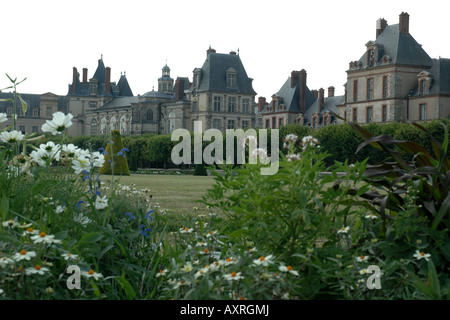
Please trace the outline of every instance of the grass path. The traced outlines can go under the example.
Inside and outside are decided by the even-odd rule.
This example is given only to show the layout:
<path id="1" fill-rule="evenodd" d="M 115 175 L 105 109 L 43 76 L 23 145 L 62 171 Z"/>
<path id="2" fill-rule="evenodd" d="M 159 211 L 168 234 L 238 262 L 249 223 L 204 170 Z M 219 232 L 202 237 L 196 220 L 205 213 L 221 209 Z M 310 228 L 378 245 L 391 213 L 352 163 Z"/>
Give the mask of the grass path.
<path id="1" fill-rule="evenodd" d="M 136 190 L 148 188 L 152 197 L 152 205 L 156 206 L 160 205 L 160 210 L 165 210 L 169 213 L 174 213 L 187 214 L 192 213 L 194 207 L 198 207 L 202 212 L 205 207 L 203 204 L 197 202 L 197 200 L 201 200 L 203 195 L 205 195 L 207 191 L 214 183 L 214 178 L 210 176 L 176 175 L 148 175 L 132 174 L 129 176 L 122 176 L 119 183 L 123 186 L 128 185 L 128 186 L 135 185 Z M 103 176 L 103 182 L 108 183 L 110 176 Z"/>

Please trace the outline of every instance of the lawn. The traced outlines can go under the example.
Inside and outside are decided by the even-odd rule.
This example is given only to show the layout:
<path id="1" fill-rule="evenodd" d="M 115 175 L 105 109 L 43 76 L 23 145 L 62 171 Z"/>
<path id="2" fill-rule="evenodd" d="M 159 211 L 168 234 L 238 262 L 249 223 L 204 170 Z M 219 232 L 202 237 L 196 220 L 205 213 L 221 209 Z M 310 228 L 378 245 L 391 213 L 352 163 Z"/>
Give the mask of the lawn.
<path id="1" fill-rule="evenodd" d="M 197 213 L 205 213 L 206 206 L 196 201 L 201 200 L 206 191 L 214 184 L 214 178 L 210 176 L 176 175 L 161 175 L 139 174 L 132 174 L 129 176 L 121 176 L 119 183 L 123 186 L 134 186 L 138 191 L 146 188 L 150 189 L 150 194 L 152 195 L 151 206 L 159 206 L 159 209 L 168 213 L 188 214 L 193 212 L 194 207 L 198 208 Z M 106 184 L 110 181 L 110 176 L 102 176 L 102 179 Z"/>

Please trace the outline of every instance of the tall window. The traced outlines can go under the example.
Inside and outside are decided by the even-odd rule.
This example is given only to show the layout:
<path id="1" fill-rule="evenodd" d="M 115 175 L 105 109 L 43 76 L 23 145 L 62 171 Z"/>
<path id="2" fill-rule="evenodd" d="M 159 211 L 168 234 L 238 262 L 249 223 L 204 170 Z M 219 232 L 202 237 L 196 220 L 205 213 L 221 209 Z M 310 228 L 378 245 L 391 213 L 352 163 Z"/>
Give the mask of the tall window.
<path id="1" fill-rule="evenodd" d="M 235 88 L 237 85 L 237 76 L 236 72 L 233 68 L 227 71 L 227 87 L 231 88 Z"/>
<path id="2" fill-rule="evenodd" d="M 91 124 L 91 130 L 90 134 L 92 135 L 96 135 L 97 133 L 97 121 L 94 119 L 92 119 Z"/>
<path id="3" fill-rule="evenodd" d="M 280 127 L 284 125 L 284 118 L 279 118 L 278 128 L 282 128 Z"/>
<path id="4" fill-rule="evenodd" d="M 22 133 L 22 134 L 26 134 L 25 133 L 26 130 L 24 125 L 20 125 L 19 127 L 19 131 L 23 132 Z"/>
<path id="5" fill-rule="evenodd" d="M 270 119 L 266 119 L 265 124 L 265 128 L 267 128 L 265 129 L 270 128 Z"/>
<path id="6" fill-rule="evenodd" d="M 147 110 L 147 114 L 146 115 L 147 121 L 153 121 L 153 111 L 151 110 Z"/>
<path id="7" fill-rule="evenodd" d="M 216 112 L 220 112 L 221 110 L 221 97 L 214 97 L 214 111 Z"/>
<path id="8" fill-rule="evenodd" d="M 425 93 L 425 88 L 426 80 L 420 80 L 419 83 L 419 93 L 420 95 L 424 95 Z"/>
<path id="9" fill-rule="evenodd" d="M 419 120 L 426 120 L 426 104 L 420 104 L 419 107 Z"/>
<path id="10" fill-rule="evenodd" d="M 230 113 L 234 113 L 236 109 L 236 98 L 234 97 L 229 97 L 228 100 L 228 112 Z"/>
<path id="11" fill-rule="evenodd" d="M 193 101 L 192 104 L 192 112 L 198 112 L 198 103 L 197 101 Z"/>
<path id="12" fill-rule="evenodd" d="M 33 117 L 38 117 L 39 115 L 39 109 L 35 108 L 34 110 L 33 108 Z"/>
<path id="13" fill-rule="evenodd" d="M 235 120 L 228 120 L 228 124 L 227 128 L 230 129 L 234 129 L 235 127 Z"/>
<path id="14" fill-rule="evenodd" d="M 47 117 L 51 117 L 52 115 L 52 108 L 50 107 L 46 107 L 46 115 Z"/>
<path id="15" fill-rule="evenodd" d="M 242 128 L 244 129 L 249 127 L 249 121 L 243 120 L 242 123 Z"/>
<path id="16" fill-rule="evenodd" d="M 384 99 L 387 98 L 388 94 L 388 78 L 387 76 L 383 76 L 383 84 L 382 95 Z"/>
<path id="17" fill-rule="evenodd" d="M 367 123 L 371 123 L 373 120 L 373 107 L 367 107 L 367 115 L 366 120 L 367 118 Z"/>
<path id="18" fill-rule="evenodd" d="M 275 129 L 276 127 L 276 117 L 272 117 L 272 129 Z"/>
<path id="19" fill-rule="evenodd" d="M 245 113 L 249 113 L 249 99 L 243 99 L 242 102 L 242 112 Z"/>
<path id="20" fill-rule="evenodd" d="M 219 129 L 220 131 L 221 127 L 221 120 L 219 119 L 213 119 L 213 128 L 215 129 Z"/>
<path id="21" fill-rule="evenodd" d="M 37 126 L 32 126 L 32 132 L 35 133 L 36 132 L 37 133 L 39 129 L 39 127 Z"/>
<path id="22" fill-rule="evenodd" d="M 383 105 L 382 108 L 382 122 L 386 122 L 387 120 L 387 105 Z"/>
<path id="23" fill-rule="evenodd" d="M 368 66 L 371 67 L 374 65 L 375 60 L 374 53 L 375 55 L 374 49 L 370 49 L 369 51 L 368 49 L 367 56 L 368 62 Z"/>
<path id="24" fill-rule="evenodd" d="M 328 125 L 328 116 L 324 116 L 323 121 L 323 125 L 326 126 Z"/>
<path id="25" fill-rule="evenodd" d="M 352 120 L 353 122 L 357 122 L 357 108 L 353 108 L 352 111 Z"/>
<path id="26" fill-rule="evenodd" d="M 353 101 L 355 102 L 357 101 L 358 93 L 358 81 L 356 80 L 354 80 L 353 85 Z"/>
<path id="27" fill-rule="evenodd" d="M 373 89 L 374 91 L 373 82 L 373 78 L 369 78 L 368 80 L 367 78 L 367 100 L 372 100 L 373 98 Z"/>

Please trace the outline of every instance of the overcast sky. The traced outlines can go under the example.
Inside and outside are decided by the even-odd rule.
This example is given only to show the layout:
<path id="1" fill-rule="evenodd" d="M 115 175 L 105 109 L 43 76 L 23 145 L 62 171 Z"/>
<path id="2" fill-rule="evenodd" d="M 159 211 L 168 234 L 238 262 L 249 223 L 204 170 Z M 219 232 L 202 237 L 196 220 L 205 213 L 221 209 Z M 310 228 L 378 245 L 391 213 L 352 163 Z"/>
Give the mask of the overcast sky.
<path id="1" fill-rule="evenodd" d="M 360 58 L 365 51 L 365 44 L 375 38 L 377 20 L 384 17 L 390 25 L 398 23 L 399 14 L 404 11 L 410 15 L 410 33 L 432 58 L 450 58 L 450 43 L 448 35 L 450 30 L 449 2 L 442 0 L 388 0 L 369 1 L 331 0 L 302 1 L 298 0 L 228 0 L 224 1 L 204 0 L 173 0 L 169 1 L 137 0 L 79 0 L 75 1 L 57 0 L 1 0 L 0 89 L 9 85 L 6 73 L 19 79 L 28 78 L 18 89 L 19 92 L 40 94 L 50 92 L 65 96 L 72 79 L 72 69 L 76 66 L 82 79 L 82 68 L 88 68 L 88 79 L 93 76 L 101 55 L 106 66 L 111 67 L 111 81 L 119 81 L 121 72 L 125 72 L 134 95 L 143 94 L 157 87 L 157 80 L 166 61 L 171 70 L 171 78 L 188 77 L 192 81 L 192 69 L 203 66 L 209 45 L 220 54 L 238 50 L 248 76 L 254 79 L 253 86 L 258 96 L 265 96 L 269 102 L 272 94 L 276 93 L 290 75 L 291 71 L 305 69 L 307 73 L 307 84 L 310 89 L 336 87 L 336 95 L 342 95 L 349 62 Z"/>

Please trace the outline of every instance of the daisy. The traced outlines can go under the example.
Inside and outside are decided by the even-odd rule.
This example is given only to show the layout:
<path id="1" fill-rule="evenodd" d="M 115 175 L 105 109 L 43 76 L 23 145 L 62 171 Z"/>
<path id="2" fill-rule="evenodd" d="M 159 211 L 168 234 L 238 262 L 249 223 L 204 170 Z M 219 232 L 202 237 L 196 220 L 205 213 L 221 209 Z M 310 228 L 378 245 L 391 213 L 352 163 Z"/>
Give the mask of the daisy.
<path id="1" fill-rule="evenodd" d="M 207 238 L 215 235 L 216 233 L 217 235 L 217 231 L 210 231 L 206 236 Z"/>
<path id="2" fill-rule="evenodd" d="M 371 213 L 365 216 L 366 219 L 372 219 L 373 220 L 378 218 L 375 214 Z"/>
<path id="3" fill-rule="evenodd" d="M 359 262 L 366 262 L 368 260 L 368 256 L 367 256 L 362 255 L 358 257 L 355 259 Z"/>
<path id="4" fill-rule="evenodd" d="M 428 254 L 427 254 L 423 252 L 421 252 L 418 250 L 415 251 L 417 252 L 413 255 L 417 260 L 426 259 L 424 260 L 429 261 L 429 257 L 432 255 Z"/>
<path id="5" fill-rule="evenodd" d="M 0 140 L 4 142 L 13 144 L 14 143 L 22 141 L 25 136 L 20 131 L 14 130 L 10 132 L 6 131 L 0 133 Z"/>
<path id="6" fill-rule="evenodd" d="M 13 257 L 13 259 L 17 261 L 26 260 L 30 260 L 31 258 L 36 256 L 36 253 L 33 251 L 28 252 L 25 250 L 21 250 L 20 252 L 15 254 Z"/>
<path id="7" fill-rule="evenodd" d="M 15 221 L 11 219 L 8 220 L 3 222 L 2 221 L 2 226 L 10 228 L 12 228 L 20 225 Z"/>
<path id="8" fill-rule="evenodd" d="M 256 265 L 260 265 L 267 266 L 271 263 L 273 263 L 273 261 L 271 261 L 273 256 L 271 255 L 270 255 L 266 257 L 262 256 L 258 259 L 257 259 L 252 262 Z"/>
<path id="9" fill-rule="evenodd" d="M 223 276 L 225 280 L 231 281 L 240 280 L 244 278 L 241 274 L 241 272 L 233 272 L 229 274 L 226 274 Z"/>
<path id="10" fill-rule="evenodd" d="M 164 270 L 160 270 L 156 275 L 156 277 L 160 277 L 166 275 L 168 271 L 167 269 L 162 269 Z"/>
<path id="11" fill-rule="evenodd" d="M 35 235 L 39 234 L 39 230 L 36 230 L 30 227 L 30 228 L 27 229 L 22 235 L 22 236 L 31 235 Z"/>
<path id="12" fill-rule="evenodd" d="M 81 274 L 86 277 L 88 278 L 92 278 L 92 276 L 95 280 L 99 280 L 98 279 L 103 277 L 104 276 L 100 273 L 95 272 L 94 270 L 90 269 L 90 270 L 86 272 L 87 271 L 83 271 Z"/>
<path id="13" fill-rule="evenodd" d="M 48 235 L 44 232 L 42 232 L 38 235 L 35 235 L 31 237 L 31 240 L 33 240 L 35 244 L 36 243 L 41 243 L 50 244 L 55 243 L 59 243 L 62 241 L 54 239 L 55 236 L 53 235 Z"/>
<path id="14" fill-rule="evenodd" d="M 46 274 L 44 273 L 49 271 L 49 269 L 45 267 L 41 267 L 41 266 L 37 264 L 35 267 L 30 267 L 25 269 L 26 275 L 37 274 L 43 275 Z"/>
<path id="15" fill-rule="evenodd" d="M 187 272 L 191 272 L 193 270 L 193 266 L 192 263 L 188 262 L 183 266 L 184 267 L 180 269 L 180 271 Z"/>
<path id="16" fill-rule="evenodd" d="M 0 267 L 4 268 L 5 267 L 9 264 L 13 264 L 14 262 L 15 261 L 11 259 L 6 257 L 2 257 L 1 259 L 0 257 Z"/>
<path id="17" fill-rule="evenodd" d="M 48 132 L 52 133 L 52 135 L 62 134 L 63 131 L 72 125 L 72 121 L 70 120 L 74 117 L 70 113 L 66 115 L 62 112 L 59 111 L 53 114 L 53 118 L 51 121 L 47 120 L 45 124 L 43 124 L 41 128 L 43 132 Z"/>
<path id="18" fill-rule="evenodd" d="M 78 255 L 72 254 L 69 252 L 67 253 L 61 254 L 62 257 L 64 257 L 64 259 L 68 261 L 69 260 L 74 260 L 78 259 Z"/>
<path id="19" fill-rule="evenodd" d="M 193 232 L 193 228 L 189 228 L 185 227 L 187 228 L 182 228 L 180 229 L 180 233 L 191 233 Z"/>
<path id="20" fill-rule="evenodd" d="M 96 198 L 95 205 L 95 209 L 97 210 L 101 210 L 107 207 L 108 205 L 108 198 L 107 200 L 106 196 L 100 197 L 99 196 Z"/>
<path id="21" fill-rule="evenodd" d="M 61 205 L 58 205 L 55 210 L 56 213 L 61 213 L 65 211 L 65 207 Z"/>
<path id="22" fill-rule="evenodd" d="M 348 225 L 347 227 L 343 227 L 337 231 L 338 234 L 343 233 L 345 234 L 348 233 L 349 229 Z"/>
<path id="23" fill-rule="evenodd" d="M 222 265 L 226 266 L 237 263 L 237 262 L 236 258 L 232 257 L 230 257 L 226 258 L 225 260 L 223 260 L 221 264 L 224 264 Z"/>
<path id="24" fill-rule="evenodd" d="M 288 266 L 281 265 L 279 268 L 280 271 L 285 272 L 292 274 L 296 276 L 300 275 L 299 274 L 297 271 L 293 270 L 292 266 L 288 265 Z"/>

